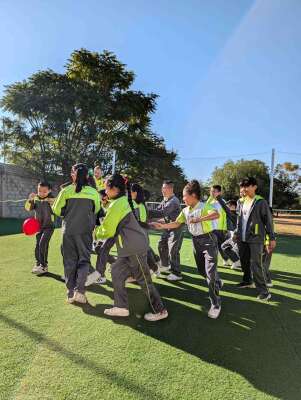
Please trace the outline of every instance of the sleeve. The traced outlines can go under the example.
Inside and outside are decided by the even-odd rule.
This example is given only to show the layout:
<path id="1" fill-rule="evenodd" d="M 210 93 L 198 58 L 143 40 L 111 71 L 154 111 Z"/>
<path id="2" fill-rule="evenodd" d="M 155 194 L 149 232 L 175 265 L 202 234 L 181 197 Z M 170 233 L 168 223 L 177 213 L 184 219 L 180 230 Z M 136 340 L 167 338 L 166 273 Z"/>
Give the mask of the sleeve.
<path id="1" fill-rule="evenodd" d="M 140 217 L 140 221 L 142 222 L 146 222 L 147 220 L 147 214 L 146 209 L 144 205 L 145 204 L 141 204 L 139 207 Z"/>
<path id="2" fill-rule="evenodd" d="M 53 205 L 52 208 L 53 213 L 58 216 L 62 216 L 62 210 L 66 205 L 66 192 L 63 188 L 55 200 Z"/>
<path id="3" fill-rule="evenodd" d="M 183 210 L 181 212 L 176 219 L 176 222 L 183 224 L 187 223 L 186 222 L 186 218 L 184 213 Z"/>
<path id="4" fill-rule="evenodd" d="M 168 217 L 172 214 L 177 210 L 178 210 L 180 206 L 178 200 L 175 198 L 172 199 L 166 203 L 165 207 L 162 207 L 162 210 L 158 210 L 154 212 L 158 214 L 157 215 L 153 215 L 153 213 L 151 213 L 152 216 L 156 218 L 164 217 Z"/>
<path id="5" fill-rule="evenodd" d="M 218 212 L 218 210 L 214 207 L 212 205 L 208 204 L 206 207 L 207 213 L 207 215 L 210 214 Z"/>
<path id="6" fill-rule="evenodd" d="M 163 210 L 164 206 L 162 201 L 157 208 L 156 210 L 149 210 L 149 214 L 150 218 L 160 218 L 164 217 L 164 212 Z"/>
<path id="7" fill-rule="evenodd" d="M 101 207 L 100 202 L 100 198 L 98 192 L 96 192 L 94 200 L 95 206 L 94 213 L 97 214 L 100 210 Z"/>
<path id="8" fill-rule="evenodd" d="M 96 239 L 101 240 L 107 239 L 115 236 L 117 229 L 119 223 L 121 219 L 121 214 L 117 207 L 113 205 L 109 207 L 102 223 L 99 227 L 97 227 L 95 232 L 96 236 Z"/>
<path id="9" fill-rule="evenodd" d="M 35 209 L 35 205 L 34 200 L 30 200 L 28 199 L 25 203 L 25 205 L 24 206 L 26 211 L 33 211 L 31 210 Z"/>
<path id="10" fill-rule="evenodd" d="M 261 206 L 261 214 L 267 235 L 268 235 L 270 240 L 275 240 L 275 234 L 274 230 L 273 217 L 268 204 L 266 200 L 263 200 Z"/>

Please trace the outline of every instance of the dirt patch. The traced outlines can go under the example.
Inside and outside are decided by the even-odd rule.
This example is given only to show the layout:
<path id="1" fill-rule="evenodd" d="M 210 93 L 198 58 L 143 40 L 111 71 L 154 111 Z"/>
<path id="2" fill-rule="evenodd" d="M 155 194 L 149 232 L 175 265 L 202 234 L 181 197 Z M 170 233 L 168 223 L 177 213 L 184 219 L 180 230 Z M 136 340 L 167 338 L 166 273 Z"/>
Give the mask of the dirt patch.
<path id="1" fill-rule="evenodd" d="M 274 217 L 274 221 L 276 226 L 276 232 L 280 234 L 290 234 L 294 235 L 301 236 L 301 216 L 284 215 L 280 215 L 282 216 Z"/>

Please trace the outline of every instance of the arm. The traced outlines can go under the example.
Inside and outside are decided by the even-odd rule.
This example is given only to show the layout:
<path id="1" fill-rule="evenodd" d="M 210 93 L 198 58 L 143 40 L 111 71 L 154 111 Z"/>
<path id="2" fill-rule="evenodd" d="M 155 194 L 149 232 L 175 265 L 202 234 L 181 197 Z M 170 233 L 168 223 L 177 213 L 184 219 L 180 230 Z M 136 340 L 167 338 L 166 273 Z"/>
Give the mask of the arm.
<path id="1" fill-rule="evenodd" d="M 192 223 L 198 223 L 203 221 L 214 220 L 219 218 L 219 213 L 216 211 L 210 211 L 207 215 L 200 217 L 195 217 L 190 219 L 189 222 Z"/>
<path id="2" fill-rule="evenodd" d="M 272 252 L 273 250 L 276 246 L 274 227 L 272 214 L 269 208 L 268 203 L 264 200 L 261 205 L 261 214 L 263 222 L 265 226 L 266 232 L 269 237 L 269 239 L 268 252 Z"/>
<path id="3" fill-rule="evenodd" d="M 31 211 L 36 208 L 35 207 L 34 199 L 36 195 L 35 193 L 31 193 L 29 196 L 28 200 L 26 201 L 25 206 L 24 205 L 26 211 Z"/>
<path id="4" fill-rule="evenodd" d="M 155 223 L 149 224 L 156 229 L 160 230 L 164 230 L 175 229 L 179 228 L 182 224 L 182 223 L 175 221 L 174 222 L 168 223 L 163 223 L 165 224 L 159 223 Z"/>
<path id="5" fill-rule="evenodd" d="M 97 227 L 95 233 L 96 239 L 101 240 L 107 239 L 115 236 L 119 222 L 120 222 L 123 216 L 119 209 L 113 205 L 113 206 L 109 207 L 101 225 Z"/>
<path id="6" fill-rule="evenodd" d="M 56 198 L 52 207 L 52 210 L 55 215 L 60 216 L 62 215 L 62 210 L 66 205 L 66 193 L 64 189 L 59 193 L 59 194 L 57 198 Z"/>
<path id="7" fill-rule="evenodd" d="M 227 216 L 227 218 L 229 218 L 233 225 L 236 225 L 236 220 L 235 216 L 231 214 L 230 210 L 227 206 L 224 200 L 221 196 L 218 196 L 216 199 L 221 206 L 225 212 Z"/>

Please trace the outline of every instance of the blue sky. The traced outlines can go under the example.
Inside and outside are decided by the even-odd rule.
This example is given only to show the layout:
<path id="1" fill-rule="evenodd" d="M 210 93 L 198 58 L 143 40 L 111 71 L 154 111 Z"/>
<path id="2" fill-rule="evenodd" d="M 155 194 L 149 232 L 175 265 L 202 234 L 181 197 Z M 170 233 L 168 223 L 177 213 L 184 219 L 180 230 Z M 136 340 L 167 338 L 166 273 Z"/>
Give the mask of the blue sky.
<path id="1" fill-rule="evenodd" d="M 82 0 L 14 1 L 0 0 L 0 32 L 1 38 L 0 93 L 4 85 L 23 79 L 38 70 L 51 68 L 59 72 L 63 70 L 67 58 L 73 50 L 83 47 L 93 51 L 112 50 L 136 75 L 135 88 L 160 95 L 156 112 L 153 118 L 153 130 L 165 138 L 168 147 L 178 151 L 180 162 L 188 177 L 206 179 L 216 165 L 222 165 L 228 158 L 237 159 L 246 154 L 245 158 L 259 158 L 269 163 L 271 148 L 276 147 L 276 161 L 281 162 L 288 160 L 301 163 L 301 143 L 299 130 L 301 125 L 300 99 L 301 95 L 301 0 L 183 0 L 164 1 L 132 0 L 124 1 Z"/>

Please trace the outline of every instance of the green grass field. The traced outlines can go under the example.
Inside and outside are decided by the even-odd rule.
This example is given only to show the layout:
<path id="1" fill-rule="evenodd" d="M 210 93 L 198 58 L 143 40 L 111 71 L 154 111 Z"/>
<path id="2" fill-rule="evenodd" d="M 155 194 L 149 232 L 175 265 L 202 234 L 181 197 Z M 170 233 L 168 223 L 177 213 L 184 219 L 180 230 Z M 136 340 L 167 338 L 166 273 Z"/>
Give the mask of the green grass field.
<path id="1" fill-rule="evenodd" d="M 207 290 L 204 282 L 198 275 L 193 261 L 190 241 L 185 239 L 182 251 L 184 280 L 175 284 L 168 283 L 163 279 L 157 279 L 156 284 L 170 312 L 170 319 L 156 323 L 148 323 L 140 317 L 148 309 L 147 302 L 142 293 L 135 285 L 129 285 L 131 318 L 114 321 L 103 316 L 103 311 L 107 304 L 112 304 L 112 290 L 111 283 L 102 287 L 94 286 L 87 293 L 90 304 L 82 307 L 65 304 L 65 287 L 59 278 L 63 271 L 59 248 L 61 231 L 57 230 L 51 244 L 49 261 L 51 271 L 48 276 L 36 277 L 30 273 L 33 257 L 34 238 L 17 235 L 0 237 L 1 258 L 0 263 L 1 282 L 0 309 L 0 399 L 37 400 L 152 399 L 160 400 L 229 399 L 233 400 L 276 399 L 301 399 L 301 267 L 300 262 L 301 248 L 300 237 L 280 237 L 278 247 L 272 263 L 274 281 L 273 300 L 268 304 L 257 302 L 254 289 L 237 290 L 234 285 L 240 280 L 240 272 L 219 268 L 224 283 L 222 316 L 217 320 L 209 320 L 206 314 L 208 305 Z M 159 237 L 152 236 L 153 246 Z"/>

